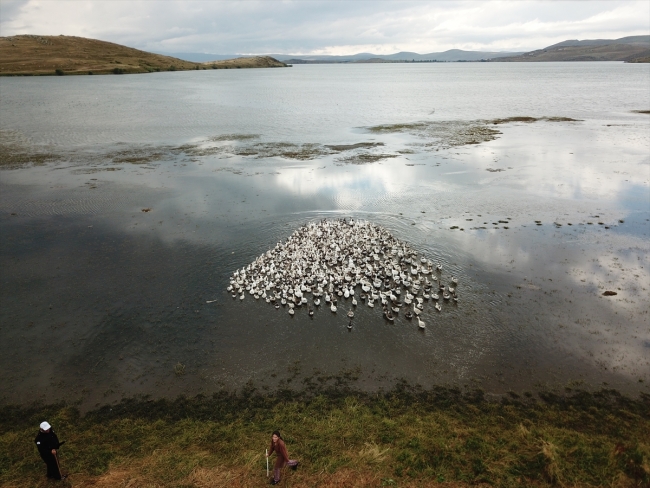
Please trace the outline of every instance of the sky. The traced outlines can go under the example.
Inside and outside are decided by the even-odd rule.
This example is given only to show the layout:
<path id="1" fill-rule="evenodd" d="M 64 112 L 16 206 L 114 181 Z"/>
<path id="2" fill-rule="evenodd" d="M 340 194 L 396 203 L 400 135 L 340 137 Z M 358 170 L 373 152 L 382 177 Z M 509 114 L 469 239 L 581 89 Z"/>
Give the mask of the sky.
<path id="1" fill-rule="evenodd" d="M 8 36 L 20 34 L 71 35 L 105 40 L 148 51 L 175 53 L 254 54 L 299 54 L 344 55 L 366 52 L 385 54 L 407 51 L 423 54 L 454 49 L 485 51 L 528 51 L 541 48 L 569 39 L 613 39 L 626 36 L 650 34 L 650 1 L 533 1 L 511 0 L 455 1 L 376 1 L 354 0 L 325 1 L 309 0 L 182 1 L 174 0 L 0 0 L 0 36 Z"/>

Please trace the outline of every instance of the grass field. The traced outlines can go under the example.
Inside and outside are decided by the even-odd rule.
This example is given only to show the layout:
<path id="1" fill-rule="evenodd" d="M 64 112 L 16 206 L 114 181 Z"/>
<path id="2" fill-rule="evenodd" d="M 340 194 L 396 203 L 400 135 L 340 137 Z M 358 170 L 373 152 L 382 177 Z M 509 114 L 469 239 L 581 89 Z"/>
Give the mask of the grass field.
<path id="1" fill-rule="evenodd" d="M 65 443 L 60 452 L 63 470 L 71 475 L 61 486 L 130 487 L 257 487 L 267 483 L 264 452 L 273 430 L 281 429 L 291 456 L 302 463 L 297 471 L 284 473 L 283 486 L 305 487 L 426 486 L 577 486 L 650 487 L 650 398 L 628 399 L 611 390 L 594 393 L 572 392 L 562 396 L 543 392 L 537 399 L 513 395 L 498 402 L 485 401 L 481 392 L 465 394 L 453 389 L 415 390 L 403 385 L 391 393 L 372 396 L 349 392 L 343 394 L 331 391 L 309 396 L 286 391 L 273 396 L 258 396 L 255 391 L 175 400 L 128 400 L 81 415 L 75 408 L 63 405 L 1 408 L 0 413 L 0 485 L 16 487 L 50 486 L 44 476 L 45 469 L 32 442 L 40 422 L 47 419 Z"/>

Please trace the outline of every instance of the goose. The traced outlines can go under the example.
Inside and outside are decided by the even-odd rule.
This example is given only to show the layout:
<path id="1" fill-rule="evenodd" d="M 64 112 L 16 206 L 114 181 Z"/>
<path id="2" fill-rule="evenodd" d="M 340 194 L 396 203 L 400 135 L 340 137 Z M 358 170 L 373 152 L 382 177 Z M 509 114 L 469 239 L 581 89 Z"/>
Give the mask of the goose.
<path id="1" fill-rule="evenodd" d="M 458 283 L 458 279 L 456 277 L 452 276 L 451 279 L 452 283 L 456 284 Z"/>
<path id="2" fill-rule="evenodd" d="M 386 319 L 392 322 L 393 320 L 394 322 L 394 316 L 392 314 L 390 310 L 387 310 L 385 314 Z"/>
<path id="3" fill-rule="evenodd" d="M 439 262 L 436 267 L 437 272 L 438 271 L 441 271 L 442 270 L 442 266 Z"/>
<path id="4" fill-rule="evenodd" d="M 413 317 L 413 313 L 411 311 L 407 311 L 405 314 L 405 317 L 408 319 L 412 319 Z"/>
<path id="5" fill-rule="evenodd" d="M 400 308 L 396 306 L 392 306 L 391 309 L 395 314 L 399 313 Z"/>
<path id="6" fill-rule="evenodd" d="M 448 288 L 449 293 L 452 293 L 453 294 L 455 290 L 455 288 L 450 286 Z"/>
<path id="7" fill-rule="evenodd" d="M 314 313 L 314 311 L 310 306 L 308 313 L 310 317 L 313 317 Z"/>
<path id="8" fill-rule="evenodd" d="M 417 316 L 418 326 L 420 329 L 424 329 L 426 326 L 425 322 L 423 321 L 418 317 Z"/>
<path id="9" fill-rule="evenodd" d="M 356 298 L 353 297 L 352 302 L 351 302 L 353 306 L 357 306 L 358 302 L 357 302 Z"/>
<path id="10" fill-rule="evenodd" d="M 245 295 L 242 293 L 240 297 L 240 300 L 244 300 L 245 299 Z"/>
<path id="11" fill-rule="evenodd" d="M 294 302 L 290 301 L 289 303 L 288 301 L 289 308 L 292 309 L 296 306 L 295 305 Z"/>
<path id="12" fill-rule="evenodd" d="M 288 311 L 289 315 L 293 316 L 294 314 L 295 313 L 293 308 L 290 308 Z"/>
<path id="13" fill-rule="evenodd" d="M 369 307 L 373 308 L 374 306 L 374 300 L 370 299 L 369 299 L 367 304 L 368 304 Z"/>
<path id="14" fill-rule="evenodd" d="M 280 307 L 280 306 L 277 302 L 275 305 L 276 310 L 277 309 L 281 308 Z"/>
<path id="15" fill-rule="evenodd" d="M 319 304 L 321 303 L 319 298 L 316 298 L 314 301 L 314 305 L 317 306 L 321 305 Z"/>
<path id="16" fill-rule="evenodd" d="M 352 325 L 352 321 L 351 319 L 347 326 L 348 329 L 351 330 L 353 326 Z"/>
<path id="17" fill-rule="evenodd" d="M 347 312 L 347 316 L 350 318 L 353 318 L 354 317 L 354 313 L 352 309 L 350 309 L 348 313 Z"/>
<path id="18" fill-rule="evenodd" d="M 439 300 L 439 295 L 435 293 L 432 293 L 431 296 L 432 299 L 435 300 Z"/>
<path id="19" fill-rule="evenodd" d="M 435 305 L 435 309 L 440 312 L 442 309 L 439 303 L 436 303 Z"/>
<path id="20" fill-rule="evenodd" d="M 417 316 L 419 316 L 421 314 L 421 310 L 419 309 L 414 305 L 413 308 L 413 313 Z"/>
<path id="21" fill-rule="evenodd" d="M 330 310 L 334 313 L 336 313 L 337 309 L 337 308 L 332 302 L 331 308 L 330 306 Z"/>
<path id="22" fill-rule="evenodd" d="M 443 299 L 445 300 L 449 300 L 451 296 L 450 295 L 449 293 L 445 292 L 443 295 Z"/>
<path id="23" fill-rule="evenodd" d="M 283 306 L 287 304 L 287 300 L 284 298 L 282 298 L 281 301 L 281 303 Z"/>
<path id="24" fill-rule="evenodd" d="M 344 299 L 345 297 L 346 299 L 350 297 L 350 293 L 347 287 L 346 287 L 343 292 Z"/>

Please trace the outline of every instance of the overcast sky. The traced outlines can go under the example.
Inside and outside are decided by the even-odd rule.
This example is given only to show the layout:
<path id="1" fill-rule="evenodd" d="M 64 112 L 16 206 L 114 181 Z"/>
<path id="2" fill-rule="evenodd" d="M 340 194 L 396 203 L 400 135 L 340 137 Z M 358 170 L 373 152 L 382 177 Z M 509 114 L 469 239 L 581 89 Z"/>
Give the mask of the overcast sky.
<path id="1" fill-rule="evenodd" d="M 292 1 L 231 1 L 121 0 L 97 1 L 71 0 L 0 0 L 0 35 L 31 34 L 52 35 L 65 34 L 105 40 L 149 51 L 166 52 L 196 52 L 222 54 L 352 54 L 362 52 L 389 54 L 401 51 L 410 51 L 422 54 L 453 49 L 492 51 L 529 51 L 569 39 L 617 38 L 632 35 L 650 35 L 650 5 L 648 1 L 455 1 L 369 1 L 355 0 L 333 1 L 300 0 Z"/>

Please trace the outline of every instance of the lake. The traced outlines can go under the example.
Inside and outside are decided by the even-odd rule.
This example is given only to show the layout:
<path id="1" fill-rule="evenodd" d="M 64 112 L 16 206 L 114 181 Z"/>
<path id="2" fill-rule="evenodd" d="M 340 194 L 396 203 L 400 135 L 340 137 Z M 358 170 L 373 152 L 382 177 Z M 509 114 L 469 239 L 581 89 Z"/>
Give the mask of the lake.
<path id="1" fill-rule="evenodd" d="M 650 115 L 650 69 L 649 65 L 616 63 L 418 63 L 412 64 L 299 65 L 288 69 L 216 70 L 109 76 L 0 78 L 0 140 L 4 160 L 0 173 L 0 343 L 0 377 L 3 403 L 67 400 L 88 407 L 135 395 L 171 397 L 253 386 L 263 391 L 319 385 L 348 386 L 368 391 L 390 388 L 402 379 L 421 386 L 451 385 L 499 394 L 551 389 L 612 387 L 630 394 L 647 393 L 650 380 Z M 322 305 L 311 318 L 304 306 L 293 316 L 249 295 L 242 301 L 226 291 L 231 275 L 311 221 L 352 217 L 379 225 L 442 267 L 443 277 L 458 276 L 458 303 L 441 303 L 442 311 L 424 308 L 425 331 L 401 313 L 390 323 L 377 307 L 356 306 L 353 329 L 348 329 L 346 300 L 335 315 Z"/>

